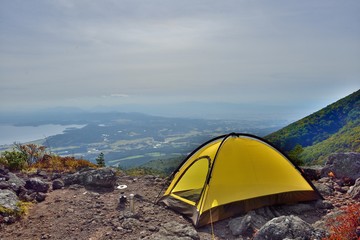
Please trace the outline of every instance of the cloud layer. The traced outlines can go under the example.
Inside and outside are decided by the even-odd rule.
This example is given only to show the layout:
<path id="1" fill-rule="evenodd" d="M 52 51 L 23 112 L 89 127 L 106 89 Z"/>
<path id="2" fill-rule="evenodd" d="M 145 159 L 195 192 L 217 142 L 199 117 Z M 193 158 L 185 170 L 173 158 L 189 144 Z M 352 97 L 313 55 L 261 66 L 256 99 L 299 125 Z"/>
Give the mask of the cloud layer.
<path id="1" fill-rule="evenodd" d="M 82 105 L 132 103 L 146 103 L 168 101 L 215 101 L 241 103 L 251 102 L 281 104 L 293 104 L 331 101 L 357 90 L 360 86 L 360 2 L 355 0 L 345 1 L 251 1 L 169 1 L 161 0 L 143 1 L 139 0 L 73 1 L 62 0 L 54 1 L 12 1 L 1 1 L 0 16 L 0 107 L 60 105 Z M 113 101 L 116 96 L 119 102 Z"/>

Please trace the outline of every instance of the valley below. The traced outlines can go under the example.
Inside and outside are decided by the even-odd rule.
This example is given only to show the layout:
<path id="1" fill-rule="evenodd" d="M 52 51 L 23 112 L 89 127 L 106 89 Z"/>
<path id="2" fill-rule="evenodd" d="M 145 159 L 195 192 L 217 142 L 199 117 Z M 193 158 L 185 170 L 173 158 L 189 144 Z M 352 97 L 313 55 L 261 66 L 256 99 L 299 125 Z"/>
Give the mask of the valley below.
<path id="1" fill-rule="evenodd" d="M 278 121 L 219 120 L 178 118 L 170 118 L 154 116 L 137 113 L 84 113 L 63 117 L 45 116 L 23 118 L 22 122 L 18 120 L 11 122 L 20 128 L 24 126 L 43 126 L 47 124 L 58 124 L 64 128 L 62 133 L 49 135 L 45 132 L 41 133 L 43 137 L 29 142 L 46 146 L 49 153 L 64 156 L 70 156 L 87 159 L 93 162 L 100 153 L 104 154 L 107 166 L 130 168 L 141 166 L 154 160 L 181 159 L 203 143 L 214 137 L 232 132 L 252 133 L 261 137 L 283 127 L 285 123 Z M 12 145 L 10 144 L 0 145 L 0 151 L 11 149 Z"/>

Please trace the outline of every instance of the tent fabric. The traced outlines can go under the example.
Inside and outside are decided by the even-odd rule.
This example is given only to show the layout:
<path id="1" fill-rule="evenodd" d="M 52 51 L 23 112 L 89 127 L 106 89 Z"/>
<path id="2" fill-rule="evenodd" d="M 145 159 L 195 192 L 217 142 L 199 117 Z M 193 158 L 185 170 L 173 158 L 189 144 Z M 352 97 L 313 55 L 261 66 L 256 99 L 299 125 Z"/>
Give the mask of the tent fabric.
<path id="1" fill-rule="evenodd" d="M 248 134 L 230 133 L 232 134 L 220 136 L 205 143 L 189 155 L 173 174 L 173 179 L 160 201 L 175 210 L 189 217 L 195 226 L 199 227 L 234 215 L 243 213 L 260 207 L 277 204 L 288 204 L 319 199 L 323 198 L 312 184 L 303 175 L 300 169 L 295 165 L 282 153 L 272 145 L 261 138 Z"/>

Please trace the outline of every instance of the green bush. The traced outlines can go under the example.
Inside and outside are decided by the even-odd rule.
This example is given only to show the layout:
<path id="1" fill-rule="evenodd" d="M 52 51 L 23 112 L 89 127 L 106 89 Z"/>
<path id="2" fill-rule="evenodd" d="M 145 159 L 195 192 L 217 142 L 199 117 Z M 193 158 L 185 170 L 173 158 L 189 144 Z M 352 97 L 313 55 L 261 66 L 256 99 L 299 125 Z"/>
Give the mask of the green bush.
<path id="1" fill-rule="evenodd" d="M 13 171 L 20 170 L 24 169 L 27 165 L 27 157 L 24 153 L 16 151 L 17 150 L 13 150 L 11 151 L 5 151 L 3 154 L 1 162 L 11 170 Z"/>

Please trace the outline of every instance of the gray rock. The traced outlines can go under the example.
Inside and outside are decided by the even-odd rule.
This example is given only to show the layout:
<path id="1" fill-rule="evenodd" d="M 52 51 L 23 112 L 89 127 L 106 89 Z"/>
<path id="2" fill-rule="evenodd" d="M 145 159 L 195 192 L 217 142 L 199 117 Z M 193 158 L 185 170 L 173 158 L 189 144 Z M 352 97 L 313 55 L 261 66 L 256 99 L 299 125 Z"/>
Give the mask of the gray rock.
<path id="1" fill-rule="evenodd" d="M 349 189 L 349 194 L 353 199 L 360 200 L 360 178 L 358 178 L 355 183 L 356 184 Z"/>
<path id="2" fill-rule="evenodd" d="M 124 219 L 123 223 L 121 225 L 122 228 L 126 229 L 131 230 L 135 229 L 140 228 L 141 224 L 142 223 L 138 220 L 134 218 L 126 218 L 128 219 Z"/>
<path id="3" fill-rule="evenodd" d="M 192 239 L 200 239 L 197 232 L 192 226 L 188 225 L 181 224 L 177 222 L 173 221 L 163 224 L 163 228 L 170 232 L 179 237 L 189 237 Z"/>
<path id="4" fill-rule="evenodd" d="M 192 240 L 192 238 L 188 237 L 180 237 L 173 235 L 170 234 L 172 233 L 165 232 L 162 230 L 159 231 L 159 232 L 143 238 L 141 239 L 148 240 L 181 240 Z"/>
<path id="5" fill-rule="evenodd" d="M 334 174 L 336 178 L 349 178 L 353 180 L 354 181 L 358 178 L 360 178 L 360 153 L 351 152 L 349 153 L 338 153 L 330 155 L 324 167 L 321 172 L 322 177 L 323 176 L 328 176 L 331 171 Z"/>
<path id="6" fill-rule="evenodd" d="M 8 174 L 0 173 L 0 181 L 8 181 L 9 179 L 9 178 Z"/>
<path id="7" fill-rule="evenodd" d="M 19 191 L 17 190 L 21 187 L 24 187 L 25 185 L 25 181 L 22 179 L 18 177 L 13 173 L 10 172 L 8 173 L 9 179 L 7 182 L 11 185 L 11 188 L 15 191 Z"/>
<path id="8" fill-rule="evenodd" d="M 26 181 L 25 188 L 34 190 L 36 192 L 41 192 L 45 193 L 47 192 L 49 188 L 49 184 L 44 182 L 38 178 L 31 178 Z"/>
<path id="9" fill-rule="evenodd" d="M 36 174 L 38 174 L 36 175 L 45 179 L 49 178 L 48 177 L 48 176 L 47 172 L 42 170 L 38 169 Z"/>
<path id="10" fill-rule="evenodd" d="M 17 202 L 18 204 L 19 199 L 16 194 L 12 191 L 7 189 L 3 190 L 0 190 L 0 206 L 1 206 L 12 211 L 17 211 L 18 209 Z"/>
<path id="11" fill-rule="evenodd" d="M 315 182 L 314 185 L 318 191 L 319 191 L 322 196 L 332 196 L 334 193 L 334 189 L 329 185 L 331 184 L 326 184 L 319 182 Z"/>
<path id="12" fill-rule="evenodd" d="M 99 169 L 85 169 L 81 171 L 64 177 L 64 182 L 65 186 L 76 184 L 78 184 L 82 185 L 86 187 L 105 188 L 114 188 L 114 187 L 116 183 L 116 175 L 114 170 L 110 168 L 101 168 Z"/>
<path id="13" fill-rule="evenodd" d="M 31 193 L 32 194 L 28 194 L 27 192 L 21 192 L 19 195 L 19 199 L 26 202 L 33 202 L 35 199 L 35 194 Z"/>
<path id="14" fill-rule="evenodd" d="M 316 208 L 321 209 L 332 209 L 334 208 L 333 204 L 329 201 L 325 200 L 318 200 L 315 205 Z"/>
<path id="15" fill-rule="evenodd" d="M 172 221 L 162 225 L 162 226 L 157 233 L 151 235 L 144 238 L 142 239 L 151 240 L 159 239 L 166 240 L 199 240 L 200 238 L 197 232 L 192 226 L 183 224 L 173 221 Z"/>
<path id="16" fill-rule="evenodd" d="M 0 166 L 0 175 L 7 175 L 9 172 L 9 170 L 2 166 Z"/>
<path id="17" fill-rule="evenodd" d="M 55 190 L 60 189 L 64 187 L 64 182 L 60 179 L 55 179 L 52 183 L 52 189 Z"/>
<path id="18" fill-rule="evenodd" d="M 65 186 L 75 185 L 76 184 L 80 184 L 80 176 L 79 172 L 75 172 L 77 173 L 71 174 L 64 176 L 63 181 Z"/>
<path id="19" fill-rule="evenodd" d="M 314 239 L 314 235 L 317 236 L 315 229 L 310 225 L 298 217 L 293 215 L 289 216 L 283 216 L 275 218 L 266 223 L 264 226 L 259 229 L 254 238 L 254 240 L 261 240 L 268 239 L 275 240 L 292 239 L 307 240 Z"/>
<path id="20" fill-rule="evenodd" d="M 53 173 L 50 177 L 51 181 L 52 180 L 58 179 L 62 177 L 62 174 L 58 173 Z"/>
<path id="21" fill-rule="evenodd" d="M 304 213 L 309 212 L 316 211 L 316 209 L 314 205 L 303 203 L 297 203 L 299 204 L 285 205 L 281 206 L 281 210 L 288 214 L 289 215 L 300 215 Z"/>
<path id="22" fill-rule="evenodd" d="M 38 202 L 41 202 L 45 200 L 47 195 L 46 194 L 41 192 L 37 192 L 35 196 L 35 200 Z"/>
<path id="23" fill-rule="evenodd" d="M 0 189 L 10 189 L 11 187 L 11 185 L 6 181 L 0 181 Z"/>
<path id="24" fill-rule="evenodd" d="M 235 218 L 229 221 L 228 226 L 234 236 L 244 235 L 248 236 L 252 236 L 255 231 L 260 228 L 268 221 L 273 217 L 271 217 L 267 216 L 270 214 L 263 214 L 266 216 L 263 216 L 259 214 L 258 215 L 256 211 L 250 211 L 244 216 Z"/>
<path id="25" fill-rule="evenodd" d="M 321 176 L 322 166 L 302 166 L 301 168 L 303 171 L 305 176 L 310 180 L 318 180 Z"/>

